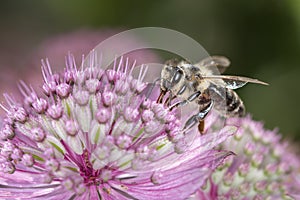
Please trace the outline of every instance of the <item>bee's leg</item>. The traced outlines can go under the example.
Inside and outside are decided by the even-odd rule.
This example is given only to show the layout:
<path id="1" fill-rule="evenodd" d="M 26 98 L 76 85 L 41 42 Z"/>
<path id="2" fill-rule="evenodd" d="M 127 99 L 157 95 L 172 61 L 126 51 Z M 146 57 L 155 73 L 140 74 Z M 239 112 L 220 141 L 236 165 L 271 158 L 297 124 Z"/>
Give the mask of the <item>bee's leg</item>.
<path id="1" fill-rule="evenodd" d="M 167 91 L 161 89 L 160 92 L 160 94 L 157 100 L 157 103 L 162 103 L 163 98 L 165 95 Z"/>
<path id="2" fill-rule="evenodd" d="M 198 91 L 194 93 L 187 98 L 189 99 L 179 102 L 178 102 L 172 105 L 169 109 L 172 110 L 176 107 L 180 106 L 184 106 L 185 105 L 189 102 L 191 102 L 195 100 L 196 98 L 200 96 L 201 92 L 199 91 Z M 173 97 L 176 98 L 176 96 Z"/>
<path id="3" fill-rule="evenodd" d="M 169 107 L 169 109 L 171 112 L 174 108 L 186 105 L 188 102 L 187 100 L 183 100 L 185 101 L 181 101 L 176 103 Z"/>
<path id="4" fill-rule="evenodd" d="M 171 101 L 173 98 L 173 96 L 171 92 L 169 92 L 169 96 L 168 97 L 164 103 L 164 105 L 167 105 L 169 107 L 171 105 Z"/>
<path id="5" fill-rule="evenodd" d="M 200 110 L 198 114 L 194 115 L 188 119 L 186 123 L 185 122 L 184 130 L 186 130 L 192 127 L 197 123 L 199 123 L 198 128 L 199 132 L 202 134 L 204 130 L 204 119 L 212 108 L 213 106 L 213 101 L 211 100 L 209 104 Z"/>
<path id="6" fill-rule="evenodd" d="M 201 111 L 198 113 L 199 117 L 199 120 L 198 129 L 201 135 L 202 134 L 204 133 L 205 126 L 205 122 L 204 119 L 212 108 L 214 103 L 212 100 L 211 100 L 209 104 L 203 108 L 199 110 Z"/>
<path id="7" fill-rule="evenodd" d="M 177 97 L 174 95 L 170 92 L 169 91 L 169 95 L 166 99 L 163 104 L 166 105 L 168 106 L 166 107 L 170 107 L 172 100 L 173 100 Z"/>
<path id="8" fill-rule="evenodd" d="M 198 122 L 197 115 L 193 115 L 193 116 L 189 118 L 186 122 L 184 126 L 183 131 L 190 129 L 192 127 Z"/>
<path id="9" fill-rule="evenodd" d="M 201 95 L 201 93 L 202 92 L 198 91 L 189 96 L 187 100 L 190 102 L 192 102 L 193 101 Z"/>
<path id="10" fill-rule="evenodd" d="M 205 121 L 203 120 L 199 120 L 198 129 L 198 130 L 201 135 L 204 134 L 205 125 Z"/>

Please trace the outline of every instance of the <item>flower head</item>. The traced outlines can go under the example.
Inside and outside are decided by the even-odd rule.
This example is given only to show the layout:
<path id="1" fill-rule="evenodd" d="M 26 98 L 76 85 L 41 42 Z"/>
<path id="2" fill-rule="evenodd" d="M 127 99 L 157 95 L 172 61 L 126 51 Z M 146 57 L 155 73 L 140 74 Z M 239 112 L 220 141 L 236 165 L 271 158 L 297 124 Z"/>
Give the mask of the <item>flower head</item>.
<path id="1" fill-rule="evenodd" d="M 131 76 L 132 69 L 121 61 L 111 69 L 103 70 L 94 62 L 87 68 L 77 69 L 73 57 L 68 55 L 66 68 L 63 74 L 53 73 L 48 62 L 43 62 L 42 68 L 44 83 L 42 87 L 45 95 L 40 97 L 32 88 L 21 82 L 20 89 L 24 97 L 23 102 L 19 103 L 6 94 L 7 105 L 1 105 L 6 112 L 0 133 L 0 182 L 2 186 L 0 193 L 0 198 L 83 199 L 185 199 L 199 188 L 210 174 L 230 153 L 223 151 L 212 150 L 213 147 L 223 141 L 234 132 L 234 128 L 229 126 L 201 137 L 194 129 L 182 130 L 185 118 L 180 118 L 176 110 L 171 111 L 163 105 L 155 102 L 156 97 L 147 97 L 143 94 L 147 84 L 142 81 L 146 73 L 143 69 L 137 79 Z"/>
<path id="2" fill-rule="evenodd" d="M 299 180 L 300 172 L 300 160 L 292 150 L 290 144 L 281 140 L 280 135 L 276 131 L 265 130 L 261 122 L 253 121 L 250 116 L 243 118 L 229 118 L 226 123 L 238 125 L 239 129 L 235 135 L 219 145 L 219 149 L 225 149 L 233 151 L 236 155 L 227 158 L 223 164 L 216 169 L 205 186 L 203 186 L 193 198 L 196 199 L 246 199 L 284 199 L 299 198 L 300 190 Z"/>

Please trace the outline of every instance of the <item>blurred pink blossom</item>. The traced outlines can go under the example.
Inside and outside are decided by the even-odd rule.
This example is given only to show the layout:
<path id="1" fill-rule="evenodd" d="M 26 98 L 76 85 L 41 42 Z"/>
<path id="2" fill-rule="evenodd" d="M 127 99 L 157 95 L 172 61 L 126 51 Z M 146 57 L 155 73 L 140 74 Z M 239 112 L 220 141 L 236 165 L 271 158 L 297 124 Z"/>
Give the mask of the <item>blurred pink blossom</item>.
<path id="1" fill-rule="evenodd" d="M 241 199 L 245 200 L 256 199 L 299 199 L 300 191 L 300 160 L 293 147 L 289 142 L 283 140 L 277 130 L 267 130 L 263 127 L 263 123 L 255 121 L 249 116 L 242 118 L 231 118 L 227 119 L 227 124 L 235 125 L 239 127 L 238 131 L 234 137 L 229 138 L 219 146 L 219 149 L 225 149 L 234 152 L 236 155 L 227 158 L 223 165 L 218 167 L 204 186 L 202 186 L 196 194 L 190 198 L 194 200 L 227 199 Z M 215 120 L 215 125 L 219 123 Z"/>

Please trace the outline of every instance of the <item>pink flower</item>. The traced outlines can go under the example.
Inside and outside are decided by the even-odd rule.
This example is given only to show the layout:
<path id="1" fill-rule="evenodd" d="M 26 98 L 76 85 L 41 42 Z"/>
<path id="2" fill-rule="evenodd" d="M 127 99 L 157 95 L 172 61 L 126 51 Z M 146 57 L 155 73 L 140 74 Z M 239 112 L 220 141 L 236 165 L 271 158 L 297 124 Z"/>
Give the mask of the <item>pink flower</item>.
<path id="1" fill-rule="evenodd" d="M 44 96 L 40 96 L 23 82 L 19 88 L 24 97 L 22 102 L 15 101 L 11 96 L 5 95 L 8 104 L 2 106 L 6 113 L 0 132 L 0 182 L 1 186 L 0 198 L 5 199 L 155 199 L 185 199 L 200 188 L 216 167 L 231 153 L 212 149 L 234 133 L 235 128 L 231 126 L 226 126 L 214 132 L 200 136 L 195 127 L 188 130 L 182 130 L 188 116 L 179 117 L 179 110 L 171 111 L 163 105 L 156 103 L 157 97 L 155 91 L 146 97 L 147 84 L 142 81 L 146 70 L 141 70 L 137 80 L 130 75 L 134 66 L 130 67 L 127 62 L 114 63 L 113 69 L 103 70 L 94 62 L 87 68 L 76 68 L 73 56 L 68 56 L 64 73 L 59 74 L 53 73 L 48 62 L 43 62 L 43 72 L 44 82 L 43 86 Z"/>
<path id="2" fill-rule="evenodd" d="M 226 149 L 234 152 L 236 156 L 227 157 L 226 161 L 214 171 L 206 185 L 202 186 L 195 195 L 192 196 L 191 199 L 241 199 L 245 200 L 256 199 L 298 199 L 300 196 L 300 161 L 289 143 L 281 140 L 280 136 L 276 130 L 272 131 L 264 129 L 263 123 L 254 121 L 248 116 L 244 118 L 231 118 L 227 120 L 227 124 L 232 124 L 240 127 L 235 136 L 228 139 L 219 146 L 219 149 Z"/>

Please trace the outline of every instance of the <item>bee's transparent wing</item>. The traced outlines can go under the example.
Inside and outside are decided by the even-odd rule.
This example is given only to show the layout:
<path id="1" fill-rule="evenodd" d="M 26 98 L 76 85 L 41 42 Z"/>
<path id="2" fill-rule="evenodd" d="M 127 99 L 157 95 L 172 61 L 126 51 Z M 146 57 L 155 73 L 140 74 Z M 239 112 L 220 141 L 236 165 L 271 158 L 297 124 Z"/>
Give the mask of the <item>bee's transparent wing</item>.
<path id="1" fill-rule="evenodd" d="M 267 85 L 269 84 L 259 80 L 246 77 L 237 76 L 223 75 L 213 75 L 211 76 L 203 76 L 204 79 L 209 80 L 209 79 L 214 80 L 218 80 L 222 79 L 224 81 L 226 89 L 227 88 L 232 89 L 236 89 L 242 87 L 246 84 L 249 83 L 253 83 L 265 85 Z"/>
<path id="2" fill-rule="evenodd" d="M 198 65 L 196 66 L 211 67 L 217 67 L 220 74 L 222 74 L 230 65 L 230 61 L 227 57 L 221 56 L 211 56 L 206 58 L 205 58 L 195 65 Z"/>

